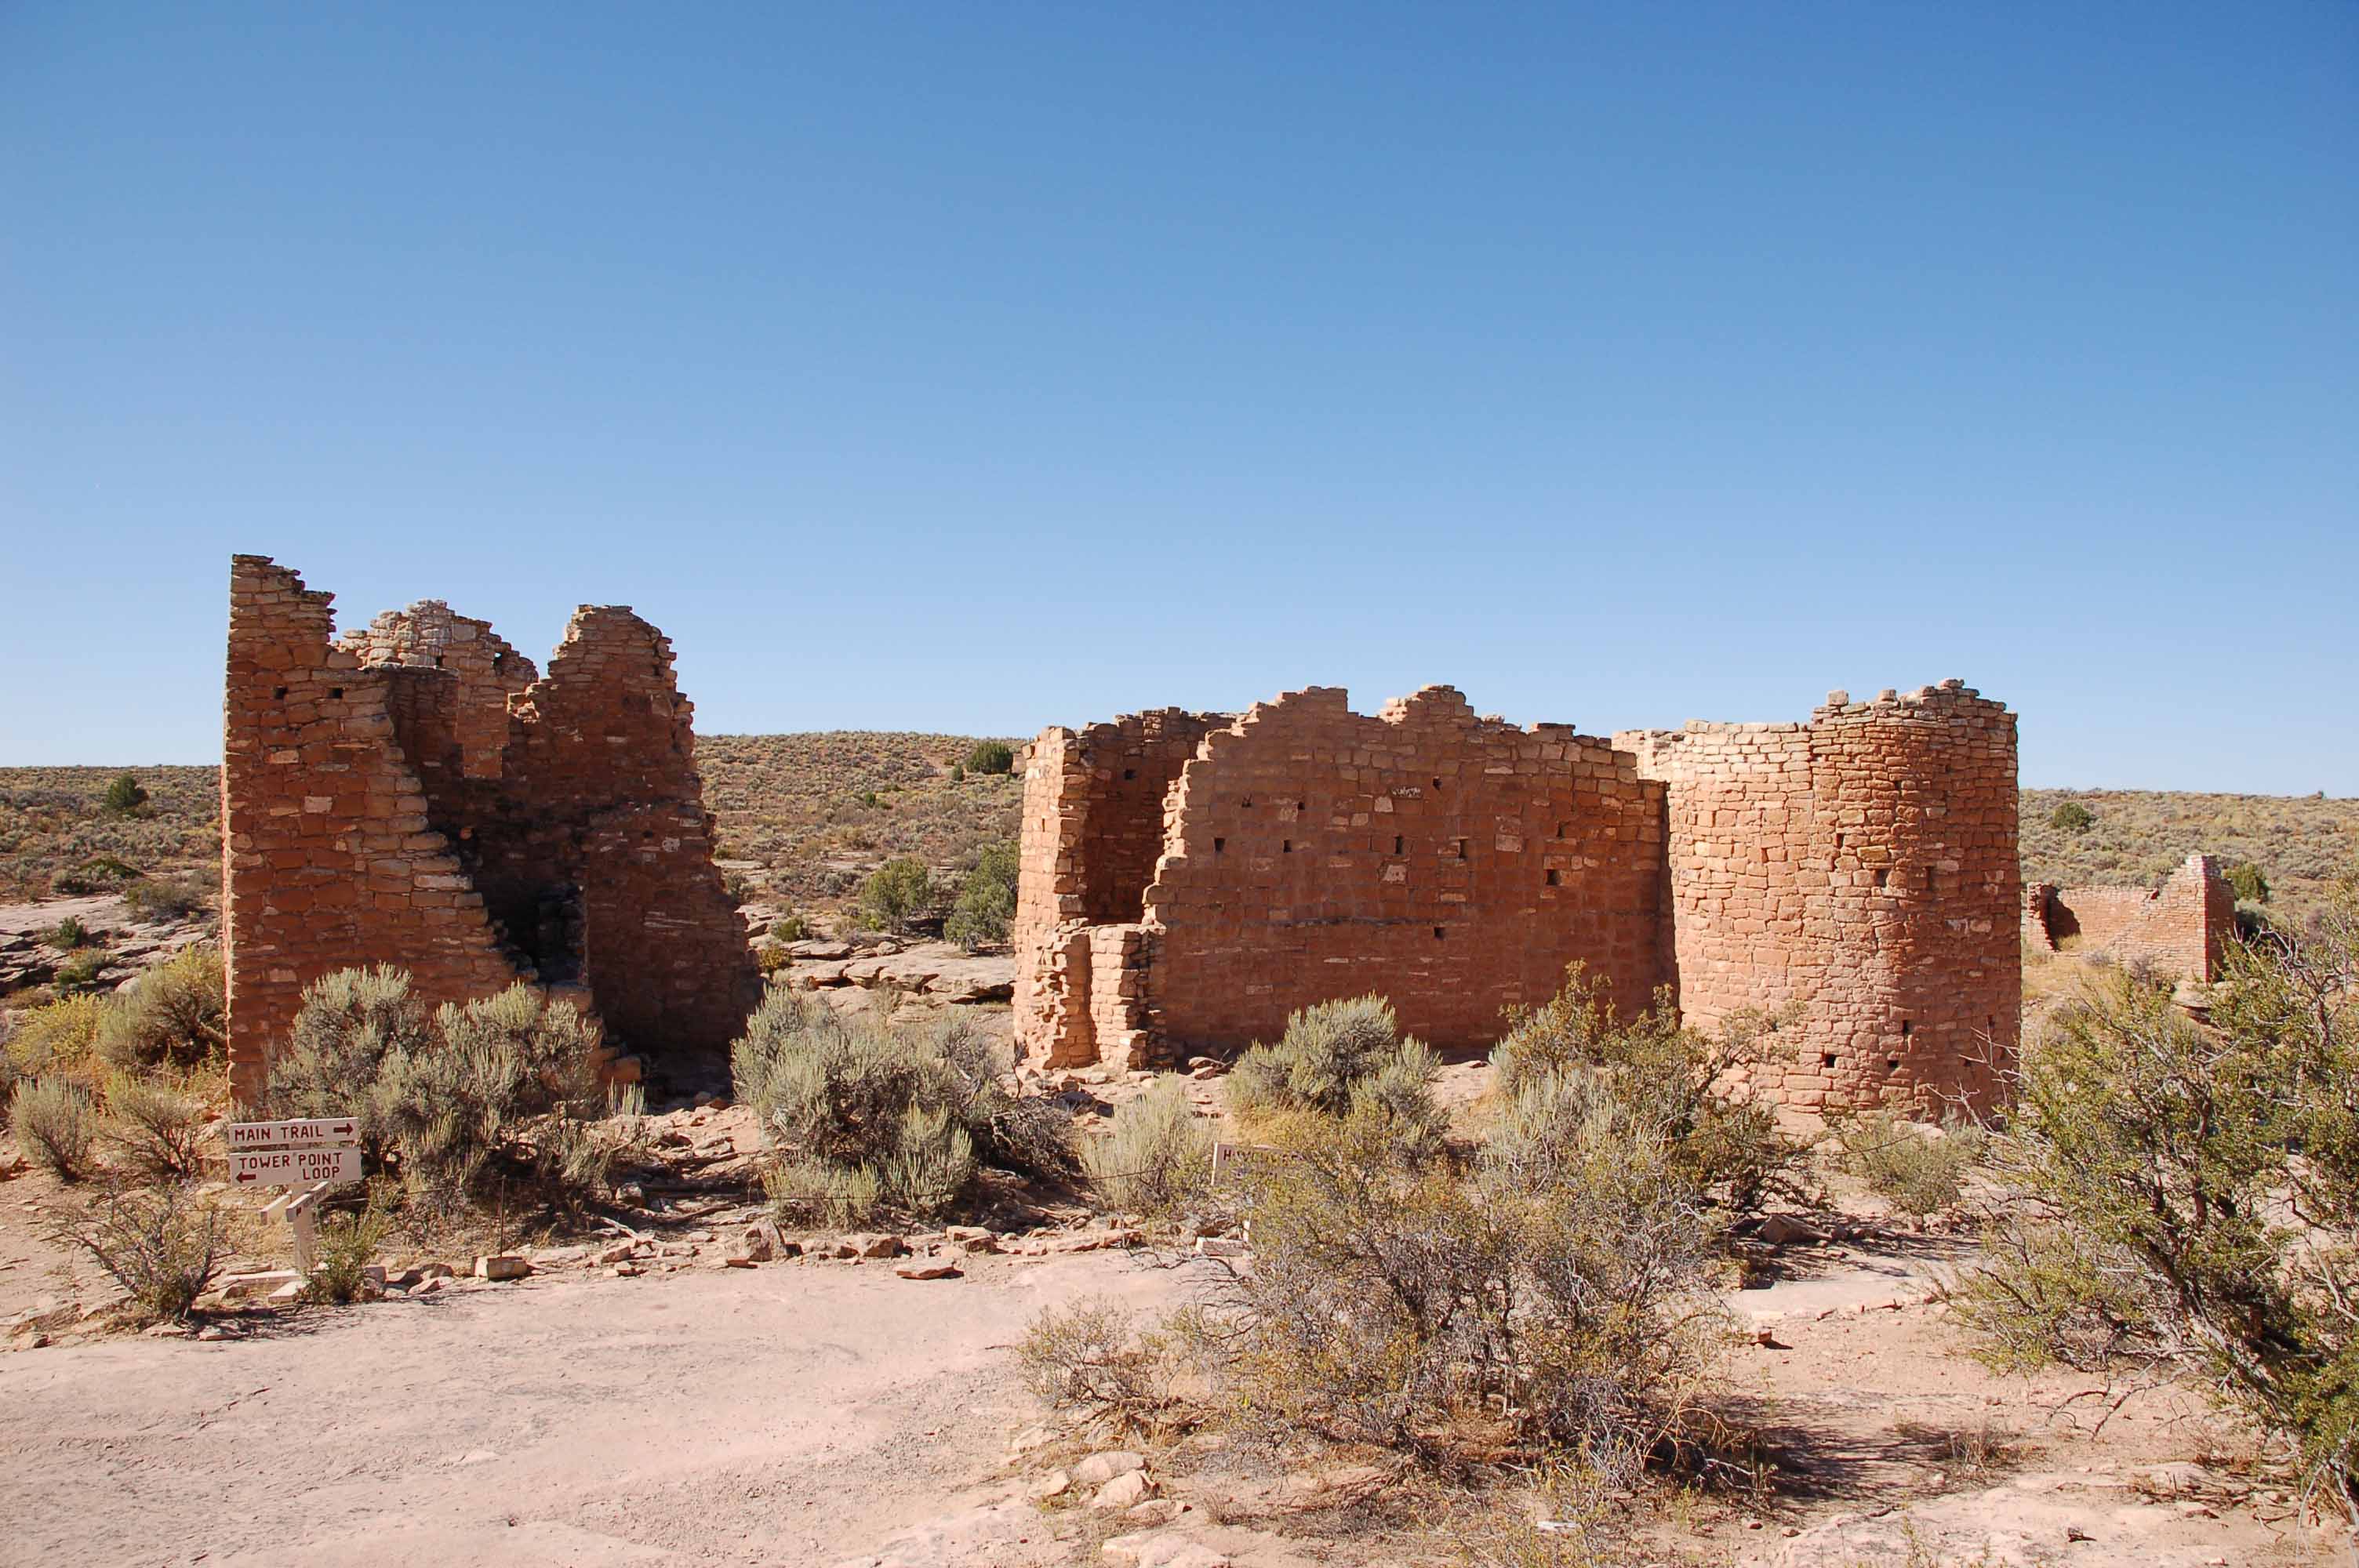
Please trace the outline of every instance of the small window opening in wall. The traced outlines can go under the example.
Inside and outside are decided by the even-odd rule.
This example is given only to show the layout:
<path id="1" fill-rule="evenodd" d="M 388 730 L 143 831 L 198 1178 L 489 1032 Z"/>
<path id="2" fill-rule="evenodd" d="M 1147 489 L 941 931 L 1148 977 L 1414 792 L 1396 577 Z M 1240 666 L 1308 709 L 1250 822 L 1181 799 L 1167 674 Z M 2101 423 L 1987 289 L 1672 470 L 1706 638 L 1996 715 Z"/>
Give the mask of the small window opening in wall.
<path id="1" fill-rule="evenodd" d="M 1396 835 L 1393 845 L 1393 853 L 1398 855 L 1404 852 L 1405 841 L 1404 836 Z"/>
<path id="2" fill-rule="evenodd" d="M 1442 787 L 1442 780 L 1439 777 L 1432 778 L 1432 786 L 1435 791 L 1440 791 Z"/>
<path id="3" fill-rule="evenodd" d="M 285 687 L 278 687 L 274 688 L 274 699 L 282 700 L 288 697 L 289 688 Z"/>
<path id="4" fill-rule="evenodd" d="M 1134 781 L 1137 775 L 1135 768 L 1125 768 L 1123 776 L 1125 781 Z"/>
<path id="5" fill-rule="evenodd" d="M 1837 1058 L 1834 1053 L 1823 1053 L 1821 1057 L 1821 1066 L 1831 1069 L 1836 1065 Z"/>
<path id="6" fill-rule="evenodd" d="M 1468 841 L 1462 838 L 1454 840 L 1456 858 L 1462 859 L 1468 858 Z"/>
<path id="7" fill-rule="evenodd" d="M 330 692 L 331 700 L 342 700 L 344 696 L 344 687 L 332 687 Z"/>
<path id="8" fill-rule="evenodd" d="M 1282 852 L 1289 854 L 1292 852 L 1293 846 L 1290 839 L 1282 840 Z"/>
<path id="9" fill-rule="evenodd" d="M 1440 940 L 1444 939 L 1445 927 L 1438 925 L 1432 928 L 1435 939 Z"/>
<path id="10" fill-rule="evenodd" d="M 1217 854 L 1224 850 L 1225 841 L 1224 838 L 1215 837 L 1213 840 L 1213 850 Z"/>
<path id="11" fill-rule="evenodd" d="M 1298 811 L 1307 811 L 1308 807 L 1307 799 L 1298 799 L 1297 807 Z"/>
<path id="12" fill-rule="evenodd" d="M 1874 884 L 1879 891 L 1887 888 L 1889 875 L 1888 869 L 1883 868 L 1877 868 L 1874 874 Z"/>
<path id="13" fill-rule="evenodd" d="M 1560 886 L 1560 872 L 1556 869 L 1549 869 L 1545 871 L 1545 885 L 1552 887 Z"/>
<path id="14" fill-rule="evenodd" d="M 1901 1023 L 1900 1033 L 1903 1038 L 1907 1038 L 1910 1036 L 1913 1031 L 1913 1021 L 1904 1019 Z"/>
<path id="15" fill-rule="evenodd" d="M 433 657 L 433 667 L 440 669 L 444 667 L 444 660 L 442 655 L 438 654 Z"/>
<path id="16" fill-rule="evenodd" d="M 1250 809 L 1254 804 L 1250 797 L 1243 797 L 1240 802 L 1240 806 L 1241 809 Z"/>
<path id="17" fill-rule="evenodd" d="M 1886 1065 L 1888 1071 L 1897 1071 L 1901 1065 L 1901 1058 L 1897 1056 L 1887 1056 Z"/>
<path id="18" fill-rule="evenodd" d="M 1568 821 L 1559 821 L 1556 827 L 1556 837 L 1562 838 L 1570 838 L 1571 834 L 1571 823 Z"/>

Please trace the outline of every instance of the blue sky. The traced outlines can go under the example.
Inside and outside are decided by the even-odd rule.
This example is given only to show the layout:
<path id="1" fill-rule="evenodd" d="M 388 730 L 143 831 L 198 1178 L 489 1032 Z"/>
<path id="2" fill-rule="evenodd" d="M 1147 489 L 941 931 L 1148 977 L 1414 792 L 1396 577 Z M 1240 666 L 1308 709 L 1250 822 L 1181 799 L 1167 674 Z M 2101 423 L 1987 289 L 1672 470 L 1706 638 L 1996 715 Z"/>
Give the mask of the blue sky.
<path id="1" fill-rule="evenodd" d="M 913 729 L 1016 733 L 1164 704 L 1229 708 L 1300 684 L 1348 684 L 1361 706 L 1445 680 L 1485 710 L 1588 728 L 1800 716 L 1825 693 L 1962 677 L 2019 710 L 2027 784 L 2359 793 L 2359 6 L 1026 5 L 269 7 L 8 5 L 0 25 L 0 763 L 213 759 L 227 555 L 273 553 L 337 596 L 345 621 L 439 596 L 543 658 L 576 602 L 630 602 L 671 634 L 703 730 Z"/>

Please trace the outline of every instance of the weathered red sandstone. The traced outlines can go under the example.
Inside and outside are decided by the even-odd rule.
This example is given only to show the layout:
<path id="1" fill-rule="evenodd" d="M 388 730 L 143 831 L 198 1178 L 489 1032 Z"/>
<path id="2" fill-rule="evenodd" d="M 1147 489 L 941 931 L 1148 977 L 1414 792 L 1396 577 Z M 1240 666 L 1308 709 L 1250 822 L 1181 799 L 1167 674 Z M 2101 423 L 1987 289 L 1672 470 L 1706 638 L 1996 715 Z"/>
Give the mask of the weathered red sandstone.
<path id="1" fill-rule="evenodd" d="M 2190 855 L 2158 889 L 2113 886 L 2061 887 L 2046 882 L 2026 886 L 2021 936 L 2036 949 L 2054 951 L 2067 943 L 2082 953 L 2103 954 L 2123 963 L 2140 962 L 2181 979 L 2203 982 L 2217 978 L 2223 951 L 2235 932 L 2235 893 L 2212 856 Z"/>
<path id="2" fill-rule="evenodd" d="M 1803 724 L 1709 725 L 1599 737 L 1477 717 L 1453 688 L 1430 687 L 1372 717 L 1352 713 L 1340 688 L 1289 692 L 1237 718 L 1163 711 L 1042 733 L 1027 752 L 1016 936 L 1018 1042 L 1051 1064 L 1155 1064 L 1275 1038 L 1296 1008 L 1371 991 L 1390 999 L 1404 1028 L 1443 1048 L 1475 1048 L 1498 1037 L 1505 1010 L 1547 1000 L 1575 961 L 1605 979 L 1626 1008 L 1669 986 L 1689 1021 L 1712 1028 L 1740 1009 L 1790 1010 L 1751 1091 L 1807 1110 L 1893 1103 L 1925 1111 L 1987 1099 L 2018 1041 L 2020 971 L 2015 716 L 1951 681 L 1860 704 L 1837 692 Z"/>
<path id="3" fill-rule="evenodd" d="M 228 979 L 233 1089 L 253 1101 L 307 985 L 337 968 L 381 962 L 405 968 L 429 1003 L 483 997 L 522 978 L 594 1012 L 614 1048 L 658 1064 L 723 1054 L 759 992 L 744 925 L 712 863 L 713 828 L 693 759 L 692 707 L 676 689 L 669 641 L 624 607 L 582 607 L 543 676 L 483 623 L 429 600 L 332 640 L 332 595 L 307 589 L 297 574 L 260 556 L 233 557 L 223 775 L 223 942 Z"/>

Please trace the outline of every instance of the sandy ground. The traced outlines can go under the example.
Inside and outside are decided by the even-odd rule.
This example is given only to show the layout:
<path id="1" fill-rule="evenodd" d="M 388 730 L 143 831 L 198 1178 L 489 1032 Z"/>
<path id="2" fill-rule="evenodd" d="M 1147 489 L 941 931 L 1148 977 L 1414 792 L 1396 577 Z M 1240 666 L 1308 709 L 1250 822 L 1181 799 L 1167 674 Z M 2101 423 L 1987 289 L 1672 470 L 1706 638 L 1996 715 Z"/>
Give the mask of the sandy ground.
<path id="1" fill-rule="evenodd" d="M 1034 1418 L 1005 1349 L 1044 1303 L 1097 1292 L 1149 1303 L 1180 1288 L 1175 1277 L 1103 1252 L 1043 1261 L 975 1259 L 963 1280 L 905 1281 L 882 1266 L 785 1264 L 627 1279 L 560 1275 L 348 1309 L 318 1309 L 243 1339 L 207 1342 L 127 1337 L 0 1357 L 0 1561 L 9 1564 L 554 1564 L 826 1563 L 938 1511 L 944 1498 L 998 1470 L 1011 1432 Z"/>

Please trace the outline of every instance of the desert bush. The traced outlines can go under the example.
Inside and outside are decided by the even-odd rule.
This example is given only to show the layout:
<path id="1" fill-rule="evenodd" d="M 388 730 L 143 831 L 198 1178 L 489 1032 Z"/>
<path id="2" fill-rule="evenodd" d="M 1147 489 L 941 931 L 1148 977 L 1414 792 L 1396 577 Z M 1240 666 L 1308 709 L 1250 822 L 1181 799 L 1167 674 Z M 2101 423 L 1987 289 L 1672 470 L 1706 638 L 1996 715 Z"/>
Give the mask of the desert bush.
<path id="1" fill-rule="evenodd" d="M 211 1121 L 204 1102 L 167 1084 L 118 1069 L 107 1078 L 103 1138 L 124 1167 L 149 1182 L 168 1184 L 194 1180 L 202 1171 L 204 1140 Z"/>
<path id="2" fill-rule="evenodd" d="M 360 1301 L 368 1289 L 367 1269 L 390 1226 L 390 1215 L 374 1197 L 360 1210 L 325 1216 L 319 1224 L 315 1266 L 306 1283 L 305 1297 L 311 1302 L 342 1304 Z"/>
<path id="3" fill-rule="evenodd" d="M 1136 1314 L 1106 1297 L 1089 1297 L 1068 1307 L 1045 1309 L 1032 1320 L 1016 1347 L 1017 1365 L 1029 1390 L 1054 1413 L 1084 1423 L 1101 1423 L 1117 1436 L 1132 1433 L 1153 1437 L 1198 1423 L 1202 1407 L 1180 1392 L 1189 1357 L 1185 1335 L 1171 1328 L 1141 1329 Z"/>
<path id="4" fill-rule="evenodd" d="M 2058 805 L 2049 817 L 2049 826 L 2059 830 L 2076 834 L 2085 832 L 2096 823 L 2096 816 L 2087 806 L 2077 801 L 2067 800 Z"/>
<path id="5" fill-rule="evenodd" d="M 2257 864 L 2248 860 L 2233 865 L 2224 874 L 2239 903 L 2265 904 L 2270 901 L 2270 889 L 2265 874 Z"/>
<path id="6" fill-rule="evenodd" d="M 123 897 L 133 911 L 145 919 L 156 922 L 179 920 L 204 912 L 212 906 L 212 896 L 205 881 L 194 876 L 161 876 L 133 881 L 123 889 Z"/>
<path id="7" fill-rule="evenodd" d="M 1805 1165 L 1806 1150 L 1778 1131 L 1774 1108 L 1729 1087 L 1734 1074 L 1759 1059 L 1764 1042 L 1792 1016 L 1745 1009 L 1729 1016 L 1717 1035 L 1686 1028 L 1667 989 L 1657 992 L 1647 1008 L 1626 1018 L 1615 1012 L 1605 980 L 1575 963 L 1559 994 L 1541 1007 L 1511 1015 L 1509 1032 L 1492 1054 L 1495 1094 L 1505 1102 L 1546 1081 L 1584 1076 L 1601 1080 L 1601 1088 L 1665 1140 L 1669 1162 L 1729 1216 L 1756 1214 L 1771 1198 L 1814 1201 Z"/>
<path id="8" fill-rule="evenodd" d="M 169 1185 L 112 1189 L 88 1206 L 71 1208 L 52 1220 L 49 1232 L 53 1240 L 87 1253 L 129 1296 L 139 1316 L 146 1321 L 185 1319 L 233 1250 L 222 1216 L 187 1186 Z"/>
<path id="9" fill-rule="evenodd" d="M 102 799 L 102 810 L 108 816 L 125 816 L 136 814 L 148 803 L 148 793 L 132 773 L 125 773 L 114 778 L 108 786 Z"/>
<path id="10" fill-rule="evenodd" d="M 37 1076 L 50 1074 L 88 1076 L 108 1003 L 95 996 L 75 995 L 17 1014 L 17 1024 L 7 1039 L 5 1050 L 19 1076 Z"/>
<path id="11" fill-rule="evenodd" d="M 42 938 L 47 946 L 63 951 L 74 951 L 85 946 L 90 940 L 89 933 L 83 922 L 77 916 L 67 916 L 45 933 Z"/>
<path id="12" fill-rule="evenodd" d="M 143 973 L 126 990 L 117 993 L 103 1011 L 94 1047 L 100 1058 L 117 1067 L 192 1066 L 226 1051 L 226 1006 L 223 963 L 218 948 L 202 945 L 190 946 Z"/>
<path id="13" fill-rule="evenodd" d="M 1003 775 L 1011 773 L 1014 761 L 1014 750 L 1006 741 L 984 741 L 977 743 L 970 752 L 965 765 L 968 772 L 984 775 Z"/>
<path id="14" fill-rule="evenodd" d="M 944 935 L 970 951 L 1006 941 L 1016 905 L 1018 876 L 1017 847 L 1012 842 L 989 845 L 962 883 L 956 903 L 944 926 Z"/>
<path id="15" fill-rule="evenodd" d="M 877 929 L 904 933 L 934 910 L 940 903 L 940 892 L 926 863 L 910 856 L 888 860 L 862 883 L 858 901 L 863 919 Z"/>
<path id="16" fill-rule="evenodd" d="M 1197 1116 L 1181 1078 L 1172 1075 L 1160 1079 L 1145 1094 L 1117 1107 L 1106 1133 L 1084 1144 L 1082 1165 L 1103 1197 L 1112 1208 L 1161 1217 L 1178 1216 L 1204 1196 L 1210 1183 L 1212 1139 L 1210 1128 Z"/>
<path id="17" fill-rule="evenodd" d="M 350 1115 L 357 1121 L 364 1149 L 397 1172 L 406 1202 L 422 1214 L 447 1213 L 516 1188 L 552 1204 L 578 1204 L 607 1183 L 618 1150 L 588 1126 L 610 1107 L 597 1071 L 600 1033 L 568 1002 L 548 1003 L 521 982 L 489 998 L 441 1007 L 427 1019 L 403 972 L 382 967 L 333 972 L 308 989 L 285 1048 L 273 1059 L 267 1098 L 270 1114 L 286 1117 Z"/>
<path id="18" fill-rule="evenodd" d="M 82 1086 L 60 1076 L 49 1076 L 19 1081 L 10 1099 L 10 1125 L 22 1155 L 65 1184 L 80 1183 L 98 1171 L 93 1151 L 101 1126 L 90 1095 Z"/>
<path id="19" fill-rule="evenodd" d="M 883 1212 L 916 1217 L 940 1213 L 963 1197 L 983 1162 L 1049 1175 L 1076 1170 L 1068 1120 L 1050 1102 L 1010 1092 L 996 1046 L 970 1020 L 951 1016 L 919 1031 L 867 1019 L 851 1020 L 807 995 L 773 985 L 731 1053 L 737 1098 L 754 1108 L 773 1162 L 765 1184 L 782 1216 L 815 1221 L 853 1224 Z"/>
<path id="20" fill-rule="evenodd" d="M 1843 1165 L 1902 1214 L 1919 1220 L 1957 1207 L 1963 1201 L 1966 1177 L 1984 1153 L 1987 1139 L 1980 1128 L 1962 1122 L 1939 1130 L 1877 1108 L 1834 1117 L 1830 1124 L 1841 1141 Z"/>
<path id="21" fill-rule="evenodd" d="M 792 912 L 773 921 L 766 934 L 774 942 L 788 943 L 808 939 L 811 934 L 809 921 L 799 912 Z"/>
<path id="22" fill-rule="evenodd" d="M 1397 1130 L 1437 1148 L 1447 1120 L 1431 1098 L 1430 1085 L 1438 1065 L 1428 1047 L 1400 1035 L 1392 1008 L 1385 999 L 1373 995 L 1316 1004 L 1290 1014 L 1284 1034 L 1275 1046 L 1256 1043 L 1237 1062 L 1229 1078 L 1230 1105 L 1246 1118 L 1266 1119 L 1306 1110 L 1333 1117 L 1366 1103 L 1393 1116 Z"/>
<path id="23" fill-rule="evenodd" d="M 77 953 L 55 971 L 54 983 L 60 991 L 71 994 L 89 991 L 95 987 L 108 964 L 108 957 L 103 949 L 92 948 Z"/>
<path id="24" fill-rule="evenodd" d="M 766 979 L 790 968 L 793 961 L 792 956 L 787 947 L 775 942 L 768 942 L 757 948 L 755 955 L 757 971 Z"/>
<path id="25" fill-rule="evenodd" d="M 1279 1134 L 1284 1157 L 1249 1164 L 1243 1176 L 1255 1249 L 1255 1266 L 1235 1278 L 1219 1344 L 1237 1409 L 1283 1428 L 1445 1459 L 1462 1446 L 1495 1447 L 1500 1436 L 1528 1454 L 1566 1447 L 1598 1455 L 1645 1456 L 1680 1435 L 1723 1322 L 1708 1285 L 1713 1227 L 1699 1193 L 1670 1162 L 1662 1138 L 1610 1098 L 1549 1083 L 1517 1097 L 1511 1139 L 1485 1149 L 1468 1175 L 1440 1161 L 1407 1167 L 1398 1160 L 1393 1119 L 1364 1103 L 1343 1118 L 1297 1117 Z"/>
<path id="26" fill-rule="evenodd" d="M 1984 1266 L 1960 1285 L 1955 1306 L 1993 1365 L 2021 1369 L 2057 1360 L 2078 1368 L 2193 1374 L 2247 1414 L 2359 1519 L 2359 1336 L 2349 1303 L 2359 1297 L 2359 886 L 2346 882 L 2312 934 L 2232 952 L 2208 1028 L 2173 1007 L 2169 984 L 2119 969 L 2095 974 L 2024 1046 L 2007 1129 L 1992 1141 L 1993 1165 L 2009 1196 L 1985 1220 Z"/>

